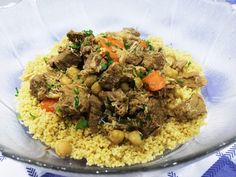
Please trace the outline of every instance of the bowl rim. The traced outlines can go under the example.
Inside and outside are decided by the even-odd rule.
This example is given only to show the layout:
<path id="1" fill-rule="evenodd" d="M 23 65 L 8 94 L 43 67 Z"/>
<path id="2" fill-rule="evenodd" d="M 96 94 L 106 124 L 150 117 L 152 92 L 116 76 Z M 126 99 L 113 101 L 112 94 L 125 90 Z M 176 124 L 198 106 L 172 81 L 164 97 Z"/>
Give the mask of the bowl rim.
<path id="1" fill-rule="evenodd" d="M 35 166 L 44 168 L 52 170 L 58 170 L 64 172 L 78 173 L 85 174 L 123 174 L 127 173 L 136 172 L 151 171 L 165 168 L 183 164 L 189 162 L 199 159 L 205 156 L 210 155 L 216 151 L 220 150 L 236 142 L 236 137 L 234 137 L 230 139 L 221 143 L 219 143 L 215 146 L 205 151 L 204 150 L 192 155 L 190 155 L 187 157 L 180 158 L 176 160 L 169 160 L 162 164 L 156 164 L 148 166 L 142 166 L 142 167 L 134 165 L 135 166 L 127 166 L 114 168 L 102 167 L 104 168 L 98 167 L 95 169 L 84 169 L 84 167 L 74 168 L 73 167 L 57 166 L 53 164 L 48 163 L 46 164 L 43 162 L 39 160 L 38 161 L 30 159 L 25 156 L 18 155 L 13 153 L 10 153 L 4 150 L 4 147 L 0 146 L 0 150 L 4 156 L 5 156 L 14 160 L 25 163 L 31 165 L 35 165 Z M 128 167 L 130 168 L 125 168 Z"/>

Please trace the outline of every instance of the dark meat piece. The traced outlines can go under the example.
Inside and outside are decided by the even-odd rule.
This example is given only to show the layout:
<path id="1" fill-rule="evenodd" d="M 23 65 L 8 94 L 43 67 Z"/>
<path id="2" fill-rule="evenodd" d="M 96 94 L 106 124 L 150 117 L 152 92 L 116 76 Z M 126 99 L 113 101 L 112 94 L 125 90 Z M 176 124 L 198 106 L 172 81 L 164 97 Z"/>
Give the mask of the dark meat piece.
<path id="1" fill-rule="evenodd" d="M 121 89 L 117 89 L 119 90 L 105 92 L 106 94 L 106 98 L 107 96 L 110 102 L 111 102 L 111 106 L 113 106 L 116 114 L 122 117 L 126 115 L 128 112 L 128 99 L 125 94 Z"/>
<path id="2" fill-rule="evenodd" d="M 187 86 L 188 87 L 193 88 L 197 88 L 205 86 L 207 84 L 207 80 L 202 76 L 200 76 L 198 72 L 190 72 L 188 73 L 183 73 L 182 76 L 183 80 L 183 84 Z"/>
<path id="3" fill-rule="evenodd" d="M 134 53 L 129 53 L 125 56 L 124 60 L 127 64 L 131 64 L 135 65 L 135 66 L 140 64 L 142 62 L 143 58 L 143 56 L 141 55 L 137 55 Z"/>
<path id="4" fill-rule="evenodd" d="M 181 121 L 184 120 L 191 120 L 203 115 L 207 113 L 206 106 L 204 102 L 204 101 L 201 96 L 197 94 L 193 94 L 190 99 L 182 103 L 176 107 L 173 111 L 175 118 Z"/>
<path id="5" fill-rule="evenodd" d="M 82 55 L 89 55 L 92 51 L 94 47 L 95 41 L 95 37 L 93 35 L 89 35 L 91 36 L 86 37 L 81 45 L 80 52 L 81 50 Z"/>
<path id="6" fill-rule="evenodd" d="M 109 66 L 107 70 L 102 74 L 102 80 L 100 82 L 101 87 L 106 90 L 112 90 L 119 82 L 122 77 L 122 64 L 118 63 L 119 62 L 114 62 L 113 64 Z"/>
<path id="7" fill-rule="evenodd" d="M 188 61 L 186 60 L 176 60 L 173 65 L 174 70 L 175 69 L 182 70 L 185 65 L 186 65 Z"/>
<path id="8" fill-rule="evenodd" d="M 155 70 L 162 70 L 165 64 L 165 59 L 162 53 L 161 53 L 157 51 L 155 51 L 151 52 L 145 53 L 143 63 L 142 61 L 142 65 L 146 68 L 151 68 Z"/>
<path id="9" fill-rule="evenodd" d="M 40 101 L 44 99 L 47 93 L 48 92 L 46 79 L 44 75 L 36 75 L 31 79 L 30 84 L 30 91 L 31 95 L 35 97 Z"/>
<path id="10" fill-rule="evenodd" d="M 71 85 L 72 86 L 65 87 L 61 90 L 63 90 L 63 94 L 61 98 L 60 98 L 57 106 L 60 107 L 61 111 L 60 112 L 61 117 L 73 117 L 78 118 L 78 114 L 79 115 L 82 113 L 88 112 L 89 110 L 89 103 L 88 99 L 89 95 L 87 91 L 84 89 L 80 88 L 79 90 L 79 94 L 77 95 L 74 93 L 73 88 L 75 88 Z M 77 107 L 76 105 L 77 103 Z"/>
<path id="11" fill-rule="evenodd" d="M 86 37 L 85 33 L 81 32 L 74 32 L 72 29 L 71 31 L 67 33 L 67 36 L 70 41 L 74 43 L 78 43 L 77 44 L 84 40 L 85 36 Z"/>
<path id="12" fill-rule="evenodd" d="M 106 63 L 106 60 L 103 58 L 102 58 L 100 54 L 95 53 L 91 53 L 88 57 L 84 64 L 83 69 L 88 71 L 92 73 L 96 73 L 96 72 L 98 73 L 101 69 L 101 65 L 102 63 Z"/>
<path id="13" fill-rule="evenodd" d="M 103 105 L 102 101 L 96 96 L 95 95 L 91 95 L 89 98 L 90 111 L 89 114 L 89 127 L 90 127 L 92 132 L 97 132 L 98 129 L 97 128 L 98 122 L 103 113 L 102 109 Z"/>
<path id="14" fill-rule="evenodd" d="M 122 31 L 125 31 L 123 32 L 131 34 L 137 37 L 141 36 L 140 35 L 140 33 L 136 30 L 133 28 L 123 28 Z"/>
<path id="15" fill-rule="evenodd" d="M 136 114 L 138 111 L 142 110 L 144 105 L 148 102 L 149 93 L 148 92 L 144 93 L 146 92 L 140 92 L 130 91 L 127 95 L 130 100 L 129 101 L 129 114 L 132 115 Z"/>
<path id="16" fill-rule="evenodd" d="M 50 64 L 50 65 L 52 68 L 56 68 L 60 70 L 65 70 L 70 67 L 74 65 L 74 66 L 78 66 L 81 62 L 82 61 L 80 57 L 81 56 L 76 55 L 69 50 L 66 50 L 64 51 L 51 59 Z"/>

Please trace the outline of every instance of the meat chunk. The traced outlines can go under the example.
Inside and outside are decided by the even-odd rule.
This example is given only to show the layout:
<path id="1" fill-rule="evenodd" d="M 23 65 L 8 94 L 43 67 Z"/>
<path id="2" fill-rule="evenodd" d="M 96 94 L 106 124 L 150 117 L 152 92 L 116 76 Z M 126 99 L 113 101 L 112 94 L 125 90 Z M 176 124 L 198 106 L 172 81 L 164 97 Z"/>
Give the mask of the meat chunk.
<path id="1" fill-rule="evenodd" d="M 175 69 L 182 70 L 185 65 L 186 65 L 188 61 L 186 60 L 176 60 L 174 64 L 173 65 L 174 70 Z"/>
<path id="2" fill-rule="evenodd" d="M 202 76 L 197 72 L 191 72 L 187 73 L 183 73 L 182 76 L 183 81 L 185 81 L 182 83 L 188 87 L 193 88 L 197 88 L 205 86 L 207 83 L 207 81 L 204 76 Z"/>
<path id="3" fill-rule="evenodd" d="M 65 70 L 70 67 L 74 65 L 74 66 L 78 66 L 81 62 L 82 61 L 80 57 L 81 56 L 75 55 L 72 51 L 68 50 L 66 50 L 64 51 L 51 59 L 50 64 L 52 68 L 56 68 L 60 70 Z"/>
<path id="4" fill-rule="evenodd" d="M 177 119 L 181 121 L 182 120 L 191 120 L 203 115 L 207 113 L 206 106 L 203 99 L 200 95 L 196 94 L 193 94 L 191 97 L 191 98 L 177 106 L 173 111 L 174 114 L 176 118 Z"/>
<path id="5" fill-rule="evenodd" d="M 82 55 L 88 55 L 92 52 L 95 42 L 95 37 L 93 35 L 89 35 L 91 36 L 86 37 L 81 45 L 80 52 L 81 50 Z"/>
<path id="6" fill-rule="evenodd" d="M 60 98 L 57 106 L 59 107 L 61 111 L 60 112 L 61 117 L 73 117 L 78 118 L 78 116 L 82 113 L 88 112 L 89 110 L 89 102 L 88 100 L 89 96 L 88 92 L 84 89 L 80 88 L 78 94 L 75 94 L 73 90 L 74 86 L 72 85 L 63 88 L 63 93 L 61 98 Z"/>
<path id="7" fill-rule="evenodd" d="M 128 99 L 125 94 L 121 89 L 117 89 L 119 90 L 111 91 L 106 92 L 106 95 L 111 103 L 111 106 L 113 106 L 115 110 L 115 113 L 120 116 L 122 117 L 126 115 L 128 112 Z"/>
<path id="8" fill-rule="evenodd" d="M 31 95 L 35 97 L 40 101 L 44 99 L 47 93 L 48 92 L 46 79 L 44 75 L 36 75 L 31 79 L 30 84 L 30 91 Z"/>
<path id="9" fill-rule="evenodd" d="M 93 95 L 92 94 L 89 98 L 90 111 L 89 114 L 89 127 L 91 128 L 92 132 L 97 132 L 98 129 L 97 128 L 98 122 L 103 113 L 102 109 L 103 105 L 103 103 L 97 96 Z"/>
<path id="10" fill-rule="evenodd" d="M 68 39 L 72 42 L 75 43 L 79 43 L 84 40 L 84 38 L 87 36 L 82 32 L 75 32 L 72 30 L 68 32 L 67 35 Z"/>
<path id="11" fill-rule="evenodd" d="M 140 64 L 142 62 L 143 58 L 143 56 L 140 56 L 133 53 L 128 53 L 124 58 L 125 63 L 135 65 L 135 66 Z"/>
<path id="12" fill-rule="evenodd" d="M 149 52 L 144 55 L 144 59 L 142 63 L 142 65 L 146 68 L 153 68 L 155 70 L 162 70 L 165 64 L 165 59 L 163 55 L 162 53 L 161 55 L 161 53 L 157 51 L 152 51 L 154 52 Z"/>
<path id="13" fill-rule="evenodd" d="M 146 92 L 140 92 L 130 91 L 127 95 L 130 100 L 129 101 L 129 113 L 130 115 L 134 115 L 139 111 L 142 109 L 143 109 L 143 107 L 148 101 L 149 94 L 148 92 L 144 93 Z"/>
<path id="14" fill-rule="evenodd" d="M 96 73 L 96 72 L 98 73 L 101 69 L 101 67 L 102 63 L 106 63 L 106 60 L 105 59 L 101 57 L 101 55 L 95 53 L 91 53 L 88 57 L 84 64 L 83 69 L 88 71 L 92 73 Z"/>
<path id="15" fill-rule="evenodd" d="M 107 70 L 102 74 L 102 80 L 100 82 L 101 87 L 106 90 L 112 90 L 119 82 L 122 77 L 122 64 L 115 62 L 113 64 L 109 66 Z"/>
<path id="16" fill-rule="evenodd" d="M 140 35 L 140 33 L 136 30 L 133 28 L 123 28 L 122 32 L 123 30 L 123 32 L 131 34 L 137 37 L 141 36 Z"/>

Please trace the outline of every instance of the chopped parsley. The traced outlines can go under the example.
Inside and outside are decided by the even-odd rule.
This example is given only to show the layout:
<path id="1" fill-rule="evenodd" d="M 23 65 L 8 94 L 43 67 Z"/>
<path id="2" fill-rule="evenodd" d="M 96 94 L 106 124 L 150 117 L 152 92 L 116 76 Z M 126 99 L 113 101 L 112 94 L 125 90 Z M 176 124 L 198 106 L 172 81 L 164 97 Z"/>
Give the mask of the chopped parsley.
<path id="1" fill-rule="evenodd" d="M 45 62 L 46 64 L 48 61 L 48 57 L 43 57 L 43 59 Z"/>
<path id="2" fill-rule="evenodd" d="M 149 67 L 147 69 L 146 75 L 150 74 L 153 70 L 153 68 Z"/>
<path id="3" fill-rule="evenodd" d="M 106 38 L 106 33 L 100 33 L 100 35 L 105 38 Z"/>
<path id="4" fill-rule="evenodd" d="M 15 96 L 18 97 L 19 95 L 19 91 L 17 87 L 15 89 Z"/>
<path id="5" fill-rule="evenodd" d="M 105 63 L 102 63 L 101 66 L 101 70 L 103 71 L 107 69 L 113 62 L 114 61 L 110 58 L 107 59 L 109 60 Z"/>
<path id="6" fill-rule="evenodd" d="M 74 93 L 78 95 L 79 93 L 80 92 L 78 87 L 75 87 L 73 91 L 74 91 Z"/>
<path id="7" fill-rule="evenodd" d="M 130 48 L 130 45 L 127 40 L 122 41 L 124 42 L 124 46 L 126 50 Z"/>
<path id="8" fill-rule="evenodd" d="M 106 46 L 110 47 L 112 44 L 111 42 L 106 42 L 106 44 L 105 42 Z"/>
<path id="9" fill-rule="evenodd" d="M 183 86 L 184 82 L 183 80 L 179 79 L 177 79 L 176 82 L 181 86 Z"/>
<path id="10" fill-rule="evenodd" d="M 102 71 L 106 70 L 108 66 L 107 63 L 102 63 L 101 65 L 101 69 Z"/>
<path id="11" fill-rule="evenodd" d="M 74 43 L 69 46 L 69 47 L 73 49 L 80 49 L 80 45 Z"/>
<path id="12" fill-rule="evenodd" d="M 89 128 L 88 127 L 88 120 L 85 119 L 85 117 L 81 117 L 77 123 L 76 126 L 76 130 L 81 129 Z"/>
<path id="13" fill-rule="evenodd" d="M 96 49 L 96 52 L 101 52 L 101 51 L 100 47 L 96 47 L 95 51 Z"/>
<path id="14" fill-rule="evenodd" d="M 80 75 L 77 75 L 77 79 L 80 79 Z"/>
<path id="15" fill-rule="evenodd" d="M 16 114 L 16 118 L 19 120 L 22 118 L 20 114 Z"/>
<path id="16" fill-rule="evenodd" d="M 62 110 L 60 106 L 56 106 L 56 112 L 61 113 L 62 111 Z"/>
<path id="17" fill-rule="evenodd" d="M 138 73 L 138 78 L 139 76 L 142 80 L 145 76 L 145 73 L 141 71 Z"/>
<path id="18" fill-rule="evenodd" d="M 113 61 L 110 57 L 107 62 L 108 66 L 112 64 L 113 62 Z"/>
<path id="19" fill-rule="evenodd" d="M 37 117 L 31 113 L 29 113 L 31 118 L 34 119 Z"/>
<path id="20" fill-rule="evenodd" d="M 93 31 L 91 30 L 85 30 L 83 31 L 86 36 L 89 36 L 93 34 Z"/>
<path id="21" fill-rule="evenodd" d="M 113 60 L 111 57 L 109 52 L 107 50 L 105 53 L 105 56 L 107 56 L 108 60 Z"/>
<path id="22" fill-rule="evenodd" d="M 153 51 L 154 49 L 154 48 L 150 43 L 150 41 L 146 41 L 148 45 L 147 49 Z"/>
<path id="23" fill-rule="evenodd" d="M 98 79 L 100 82 L 103 78 L 101 74 L 98 78 Z"/>
<path id="24" fill-rule="evenodd" d="M 54 84 L 46 83 L 46 85 L 49 92 L 55 85 Z"/>
<path id="25" fill-rule="evenodd" d="M 80 97 L 76 96 L 74 98 L 74 108 L 77 110 L 79 108 L 80 102 L 79 98 Z"/>
<path id="26" fill-rule="evenodd" d="M 193 62 L 189 61 L 187 63 L 187 67 L 189 67 L 192 63 Z"/>

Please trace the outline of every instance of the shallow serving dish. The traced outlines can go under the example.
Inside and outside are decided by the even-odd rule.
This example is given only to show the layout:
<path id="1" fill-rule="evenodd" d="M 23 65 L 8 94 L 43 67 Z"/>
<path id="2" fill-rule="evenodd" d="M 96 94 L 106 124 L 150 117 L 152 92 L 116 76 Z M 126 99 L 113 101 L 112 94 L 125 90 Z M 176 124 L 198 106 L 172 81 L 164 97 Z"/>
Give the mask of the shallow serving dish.
<path id="1" fill-rule="evenodd" d="M 86 0 L 56 1 L 32 0 L 19 1 L 15 6 L 0 9 L 0 65 L 1 69 L 0 80 L 2 84 L 0 88 L 0 150 L 5 155 L 14 159 L 43 167 L 83 173 L 111 173 L 153 169 L 162 168 L 186 162 L 215 151 L 221 147 L 228 145 L 236 140 L 235 118 L 236 96 L 236 51 L 236 17 L 230 5 L 224 2 L 219 2 L 208 0 L 180 0 L 154 1 L 148 0 L 114 1 L 102 0 L 98 1 Z M 143 37 L 150 35 L 160 36 L 164 39 L 165 43 L 174 47 L 191 53 L 196 61 L 201 64 L 208 79 L 208 85 L 202 90 L 208 109 L 208 116 L 206 120 L 206 125 L 202 127 L 200 134 L 187 143 L 181 146 L 174 151 L 166 154 L 149 163 L 117 168 L 101 168 L 94 166 L 86 166 L 85 161 L 77 161 L 69 159 L 60 159 L 51 151 L 45 151 L 45 146 L 38 141 L 33 140 L 16 118 L 15 88 L 20 86 L 19 78 L 26 63 L 37 55 L 44 53 L 70 29 L 79 31 L 85 29 L 93 29 L 96 34 L 105 31 L 118 31 L 123 27 L 134 27 L 141 31 Z"/>

